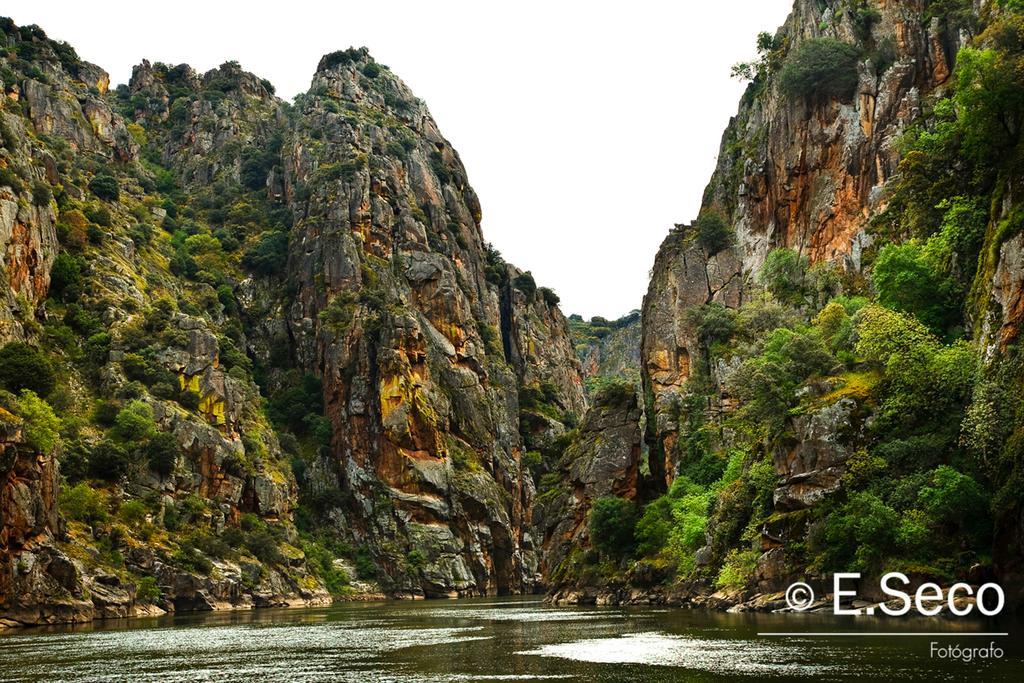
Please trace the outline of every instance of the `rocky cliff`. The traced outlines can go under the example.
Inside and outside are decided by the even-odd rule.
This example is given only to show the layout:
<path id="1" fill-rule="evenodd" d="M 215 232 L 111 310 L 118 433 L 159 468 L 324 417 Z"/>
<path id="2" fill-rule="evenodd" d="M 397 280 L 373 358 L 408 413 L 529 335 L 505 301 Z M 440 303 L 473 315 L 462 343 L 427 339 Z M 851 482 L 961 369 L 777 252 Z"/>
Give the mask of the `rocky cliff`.
<path id="1" fill-rule="evenodd" d="M 2 624 L 31 623 L 44 623 L 50 620 L 75 622 L 92 609 L 92 605 L 82 598 L 82 588 L 77 570 L 67 556 L 53 545 L 54 535 L 62 532 L 56 501 L 59 484 L 58 467 L 54 456 L 36 453 L 25 447 L 21 420 L 4 409 L 0 414 L 2 425 L 2 464 L 6 479 L 0 492 L 0 516 L 4 520 L 0 532 L 0 549 L 3 553 L 3 560 L 0 564 L 0 594 L 9 597 Z M 47 596 L 45 602 L 28 596 Z"/>
<path id="2" fill-rule="evenodd" d="M 1014 3 L 908 0 L 798 0 L 782 29 L 758 38 L 758 58 L 735 69 L 751 83 L 724 135 L 717 167 L 696 220 L 671 229 L 657 255 L 641 313 L 617 321 L 564 319 L 556 296 L 483 239 L 480 206 L 464 167 L 421 100 L 363 48 L 325 54 L 307 92 L 286 104 L 270 83 L 230 62 L 201 75 L 186 65 L 140 63 L 129 83 L 110 90 L 107 75 L 37 28 L 0 20 L 0 233 L 5 281 L 0 308 L 0 625 L 45 623 L 190 610 L 324 603 L 333 598 L 488 595 L 552 588 L 558 600 L 774 607 L 788 581 L 842 571 L 901 570 L 922 579 L 978 581 L 995 576 L 1018 602 L 1024 573 L 1019 341 L 1021 302 L 1020 132 L 1024 129 L 1024 17 Z"/>
<path id="3" fill-rule="evenodd" d="M 899 165 L 899 137 L 922 116 L 922 103 L 949 81 L 954 55 L 967 42 L 973 21 L 961 13 L 936 11 L 920 1 L 854 2 L 797 1 L 782 28 L 762 45 L 760 65 L 722 139 L 716 168 L 704 195 L 701 216 L 722 217 L 731 232 L 725 248 L 696 239 L 698 228 L 680 225 L 666 239 L 658 253 L 644 307 L 643 356 L 657 442 L 670 460 L 676 434 L 664 418 L 668 406 L 692 373 L 692 362 L 701 355 L 700 341 L 689 311 L 714 302 L 736 310 L 760 288 L 756 278 L 771 250 L 792 248 L 813 263 L 837 263 L 852 273 L 862 272 L 862 255 L 874 238 L 868 231 L 872 217 L 884 211 L 889 196 L 886 190 Z M 857 47 L 860 53 L 855 65 L 855 85 L 836 97 L 786 93 L 779 73 L 788 55 L 796 55 L 801 45 L 826 38 Z"/>
<path id="4" fill-rule="evenodd" d="M 422 104 L 389 70 L 359 49 L 324 56 L 309 91 L 290 105 L 275 97 L 272 85 L 230 62 L 202 75 L 185 65 L 139 64 L 130 83 L 110 91 L 107 75 L 37 28 L 4 21 L 0 57 L 3 90 L 0 222 L 6 283 L 0 310 L 2 404 L 10 426 L 4 440 L 1 614 L 6 624 L 54 622 L 167 611 L 324 603 L 334 596 L 487 594 L 533 590 L 539 574 L 531 517 L 534 483 L 524 471 L 520 413 L 535 409 L 558 432 L 586 408 L 582 380 L 555 294 L 506 262 L 481 237 L 479 204 L 460 161 Z"/>
<path id="5" fill-rule="evenodd" d="M 1017 105 L 1020 12 L 1001 3 L 796 1 L 784 26 L 758 39 L 758 60 L 737 65 L 736 73 L 751 82 L 722 139 L 718 164 L 695 222 L 674 227 L 657 254 L 642 314 L 642 369 L 650 476 L 628 500 L 638 506 L 633 538 L 605 539 L 605 549 L 563 576 L 559 601 L 647 601 L 761 608 L 778 606 L 776 593 L 793 580 L 852 570 L 869 575 L 896 568 L 922 578 L 976 582 L 994 574 L 1020 602 L 1020 529 L 1019 442 L 1001 440 L 1019 431 L 1020 415 L 1000 402 L 1019 385 L 1019 223 L 1015 217 L 1020 109 Z"/>
<path id="6" fill-rule="evenodd" d="M 545 488 L 538 497 L 534 515 L 543 537 L 544 561 L 544 582 L 549 591 L 558 591 L 566 577 L 574 577 L 592 545 L 589 532 L 588 517 L 597 500 L 611 496 L 632 500 L 636 498 L 640 483 L 641 449 L 640 410 L 633 384 L 623 383 L 608 386 L 597 394 L 570 446 L 563 453 Z"/>
<path id="7" fill-rule="evenodd" d="M 562 314 L 534 287 L 523 286 L 522 274 L 488 256 L 480 230 L 480 207 L 460 160 L 423 105 L 398 79 L 360 50 L 325 56 L 308 93 L 297 106 L 294 128 L 284 146 L 284 187 L 295 217 L 288 262 L 298 291 L 285 314 L 298 365 L 323 378 L 325 410 L 333 429 L 330 449 L 314 463 L 319 485 L 336 487 L 352 497 L 348 527 L 357 540 L 368 544 L 390 588 L 410 595 L 488 594 L 530 591 L 536 583 L 537 559 L 529 525 L 534 489 L 524 473 L 518 411 L 518 389 L 544 385 L 558 410 L 580 413 L 585 402 Z"/>
<path id="8" fill-rule="evenodd" d="M 146 128 L 121 113 L 104 72 L 80 60 L 69 45 L 49 40 L 39 27 L 18 27 L 3 21 L 3 168 L 5 271 L 4 341 L 26 340 L 4 346 L 4 406 L 21 425 L 6 445 L 3 580 L 0 603 L 7 622 L 40 623 L 180 610 L 294 603 L 322 603 L 330 598 L 322 583 L 308 571 L 292 521 L 297 501 L 296 482 L 261 407 L 260 393 L 238 348 L 244 344 L 212 285 L 229 278 L 210 272 L 204 282 L 176 278 L 171 239 L 180 193 L 174 173 L 140 154 L 149 144 Z M 187 227 L 191 237 L 208 231 L 198 220 Z M 180 168 L 181 183 L 190 181 L 192 170 Z"/>

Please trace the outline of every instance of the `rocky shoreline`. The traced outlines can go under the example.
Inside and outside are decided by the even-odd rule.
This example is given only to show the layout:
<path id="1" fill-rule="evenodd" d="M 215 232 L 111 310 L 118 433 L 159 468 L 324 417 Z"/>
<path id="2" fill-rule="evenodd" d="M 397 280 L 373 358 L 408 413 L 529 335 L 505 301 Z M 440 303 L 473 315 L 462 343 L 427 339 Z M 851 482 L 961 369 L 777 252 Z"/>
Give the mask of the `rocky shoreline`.
<path id="1" fill-rule="evenodd" d="M 156 604 L 139 603 L 135 599 L 135 586 L 122 586 L 115 576 L 100 576 L 88 581 L 87 599 L 69 599 L 8 609 L 0 619 L 0 632 L 29 627 L 66 625 L 74 626 L 103 621 L 142 618 L 156 618 L 170 614 L 253 610 L 272 608 L 304 608 L 323 607 L 346 602 L 372 602 L 397 599 L 382 592 L 374 584 L 354 583 L 352 592 L 335 597 L 321 591 L 279 595 L 256 593 L 245 593 L 233 599 L 223 599 L 204 588 L 197 588 L 187 601 L 185 597 L 163 600 Z"/>
<path id="2" fill-rule="evenodd" d="M 142 618 L 154 618 L 176 613 L 235 611 L 272 608 L 312 608 L 347 602 L 371 602 L 442 599 L 408 594 L 386 594 L 368 584 L 358 584 L 354 592 L 340 596 L 256 596 L 239 602 L 213 601 L 198 609 L 175 609 L 173 602 L 162 606 L 119 601 L 117 587 L 108 586 L 92 593 L 92 601 L 85 600 L 39 605 L 22 613 L 12 611 L 0 619 L 0 631 L 36 626 L 79 625 L 100 621 Z M 752 593 L 748 591 L 715 591 L 678 586 L 647 589 L 592 587 L 561 590 L 547 595 L 544 600 L 545 606 L 586 606 L 609 607 L 659 606 L 672 608 L 716 611 L 730 613 L 833 613 L 834 595 L 827 592 L 803 610 L 795 610 L 787 604 L 784 592 Z M 898 610 L 900 600 L 881 601 L 856 599 L 840 601 L 841 608 L 867 610 L 881 614 L 882 605 Z M 960 612 L 977 604 L 973 596 L 959 596 L 953 604 Z M 948 605 L 942 602 L 938 616 L 952 617 Z M 97 582 L 92 583 L 94 589 L 104 584 Z"/>
<path id="3" fill-rule="evenodd" d="M 565 589 L 549 594 L 545 599 L 545 604 L 561 606 L 584 605 L 618 607 L 643 606 L 659 606 L 688 609 L 700 609 L 733 613 L 757 612 L 764 613 L 809 613 L 834 614 L 834 593 L 824 593 L 806 608 L 797 610 L 788 605 L 785 591 L 770 592 L 734 591 L 724 590 L 714 591 L 710 589 L 685 586 L 670 586 L 645 589 L 626 587 L 615 588 L 601 587 L 589 587 Z M 883 601 L 869 595 L 870 599 L 841 600 L 840 607 L 845 610 L 859 609 L 885 617 L 881 610 L 883 605 L 893 610 L 901 608 L 901 601 L 897 599 Z M 956 609 L 962 612 L 978 604 L 974 597 L 964 595 L 956 597 L 953 604 Z M 953 616 L 946 603 L 942 602 L 937 616 Z M 978 586 L 971 586 L 976 591 Z"/>
<path id="4" fill-rule="evenodd" d="M 204 612 L 272 608 L 311 607 L 331 605 L 331 596 L 321 591 L 302 591 L 298 593 L 277 594 L 272 592 L 239 592 L 226 582 L 182 572 L 175 574 L 175 594 L 154 603 L 140 602 L 137 598 L 138 585 L 123 582 L 116 575 L 100 574 L 82 579 L 83 598 L 69 597 L 20 605 L 9 605 L 0 619 L 0 631 L 24 627 L 87 623 L 112 619 L 160 617 L 172 613 Z"/>

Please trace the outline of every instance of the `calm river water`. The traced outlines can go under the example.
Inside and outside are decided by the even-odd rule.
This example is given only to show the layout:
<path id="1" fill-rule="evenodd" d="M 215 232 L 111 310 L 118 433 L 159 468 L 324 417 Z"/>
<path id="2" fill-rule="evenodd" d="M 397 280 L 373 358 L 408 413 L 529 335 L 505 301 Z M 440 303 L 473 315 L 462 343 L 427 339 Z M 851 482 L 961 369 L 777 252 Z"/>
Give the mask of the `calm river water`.
<path id="1" fill-rule="evenodd" d="M 599 681 L 826 680 L 923 680 L 1024 681 L 1024 646 L 1022 625 L 936 619 L 909 621 L 805 615 L 728 614 L 661 608 L 568 608 L 543 606 L 537 598 L 498 598 L 473 600 L 347 604 L 323 609 L 265 610 L 132 620 L 72 628 L 29 629 L 0 635 L 0 680 L 322 681 L 503 681 L 536 680 Z M 1009 637 L 930 636 L 780 637 L 757 635 L 768 631 L 831 632 L 857 629 L 882 631 L 1008 631 Z M 930 643 L 980 647 L 994 640 L 1004 651 L 1003 660 L 968 663 L 931 658 Z"/>

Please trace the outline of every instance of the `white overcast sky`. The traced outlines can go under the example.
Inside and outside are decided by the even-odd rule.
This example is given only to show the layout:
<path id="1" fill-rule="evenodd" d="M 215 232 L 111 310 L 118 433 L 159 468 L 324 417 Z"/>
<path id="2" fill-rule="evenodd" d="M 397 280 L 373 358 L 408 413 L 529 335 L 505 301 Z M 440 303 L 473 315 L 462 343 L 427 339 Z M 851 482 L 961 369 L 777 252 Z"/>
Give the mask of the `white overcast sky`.
<path id="1" fill-rule="evenodd" d="M 731 64 L 753 56 L 756 33 L 775 29 L 784 21 L 793 0 L 757 0 L 589 2 L 561 0 L 507 2 L 400 0 L 249 2 L 79 2 L 4 1 L 0 11 L 20 24 L 37 23 L 53 38 L 69 41 L 83 58 L 110 71 L 112 84 L 127 82 L 132 66 L 144 58 L 206 70 L 231 59 L 274 84 L 280 96 L 289 98 L 306 89 L 322 53 L 365 44 L 377 60 L 390 66 L 430 108 L 441 129 L 460 154 L 482 203 L 484 235 L 511 261 L 560 294 L 564 312 L 616 317 L 640 306 L 658 246 L 672 224 L 693 219 L 716 159 L 721 133 L 735 110 L 744 86 L 728 76 Z"/>

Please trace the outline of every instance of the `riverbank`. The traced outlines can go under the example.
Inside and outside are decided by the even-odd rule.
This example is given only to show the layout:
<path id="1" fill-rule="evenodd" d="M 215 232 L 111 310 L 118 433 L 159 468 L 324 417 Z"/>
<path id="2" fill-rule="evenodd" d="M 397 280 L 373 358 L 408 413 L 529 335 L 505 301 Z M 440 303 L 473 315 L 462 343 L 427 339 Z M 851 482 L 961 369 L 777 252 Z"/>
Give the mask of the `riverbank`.
<path id="1" fill-rule="evenodd" d="M 168 581 L 159 586 L 159 597 L 145 597 L 137 584 L 123 582 L 117 575 L 79 573 L 80 598 L 52 595 L 48 599 L 20 604 L 15 602 L 0 609 L 0 631 L 36 626 L 76 625 L 113 620 L 160 617 L 175 614 L 194 614 L 280 608 L 288 609 L 326 607 L 336 603 L 384 601 L 390 598 L 376 583 L 354 580 L 340 594 L 332 595 L 317 588 L 289 590 L 279 581 L 274 582 L 279 590 L 263 591 L 247 588 L 226 562 L 218 568 L 218 577 L 204 576 L 182 571 L 167 572 Z"/>
<path id="2" fill-rule="evenodd" d="M 385 593 L 376 582 L 353 580 L 343 592 L 332 596 L 324 592 L 278 594 L 238 593 L 231 599 L 216 599 L 207 588 L 198 587 L 154 603 L 136 602 L 134 589 L 116 585 L 114 577 L 91 577 L 85 600 L 62 600 L 6 610 L 0 614 L 0 631 L 33 626 L 51 626 L 183 614 L 260 610 L 275 608 L 295 609 L 340 606 L 346 603 L 373 602 L 383 603 L 465 601 L 483 598 L 452 595 L 445 596 L 406 592 Z M 725 613 L 796 613 L 833 614 L 835 606 L 834 596 L 821 581 L 812 581 L 814 594 L 796 609 L 788 603 L 785 591 L 716 590 L 699 584 L 681 584 L 643 588 L 626 585 L 587 586 L 558 589 L 537 600 L 550 607 L 657 607 Z M 857 610 L 884 615 L 884 609 L 897 610 L 903 605 L 900 599 L 885 600 L 865 587 L 855 593 L 863 598 L 850 599 L 844 596 L 838 605 L 845 610 Z M 952 616 L 950 606 L 960 613 L 976 612 L 977 600 L 964 589 L 950 604 L 937 601 L 938 616 Z M 970 593 L 977 594 L 978 586 L 971 586 Z M 950 586 L 941 586 L 944 595 Z M 524 594 L 514 599 L 528 599 Z"/>
<path id="3" fill-rule="evenodd" d="M 653 606 L 737 613 L 753 612 L 762 613 L 809 613 L 832 614 L 835 609 L 835 594 L 830 592 L 820 592 L 818 597 L 802 603 L 799 597 L 793 600 L 797 608 L 789 604 L 785 591 L 759 593 L 739 590 L 725 590 L 713 591 L 707 588 L 687 586 L 671 586 L 644 589 L 631 587 L 590 587 L 562 589 L 545 597 L 545 604 L 556 606 L 587 606 L 618 607 Z M 862 610 L 867 614 L 885 615 L 883 609 L 898 610 L 904 605 L 901 599 L 881 600 L 872 595 L 867 599 L 841 599 L 838 606 L 845 610 Z M 976 612 L 977 600 L 971 595 L 957 595 L 952 602 L 952 608 L 961 613 Z M 936 602 L 934 607 L 939 610 L 936 616 L 954 616 L 947 602 Z M 944 595 L 948 587 L 942 587 Z"/>

